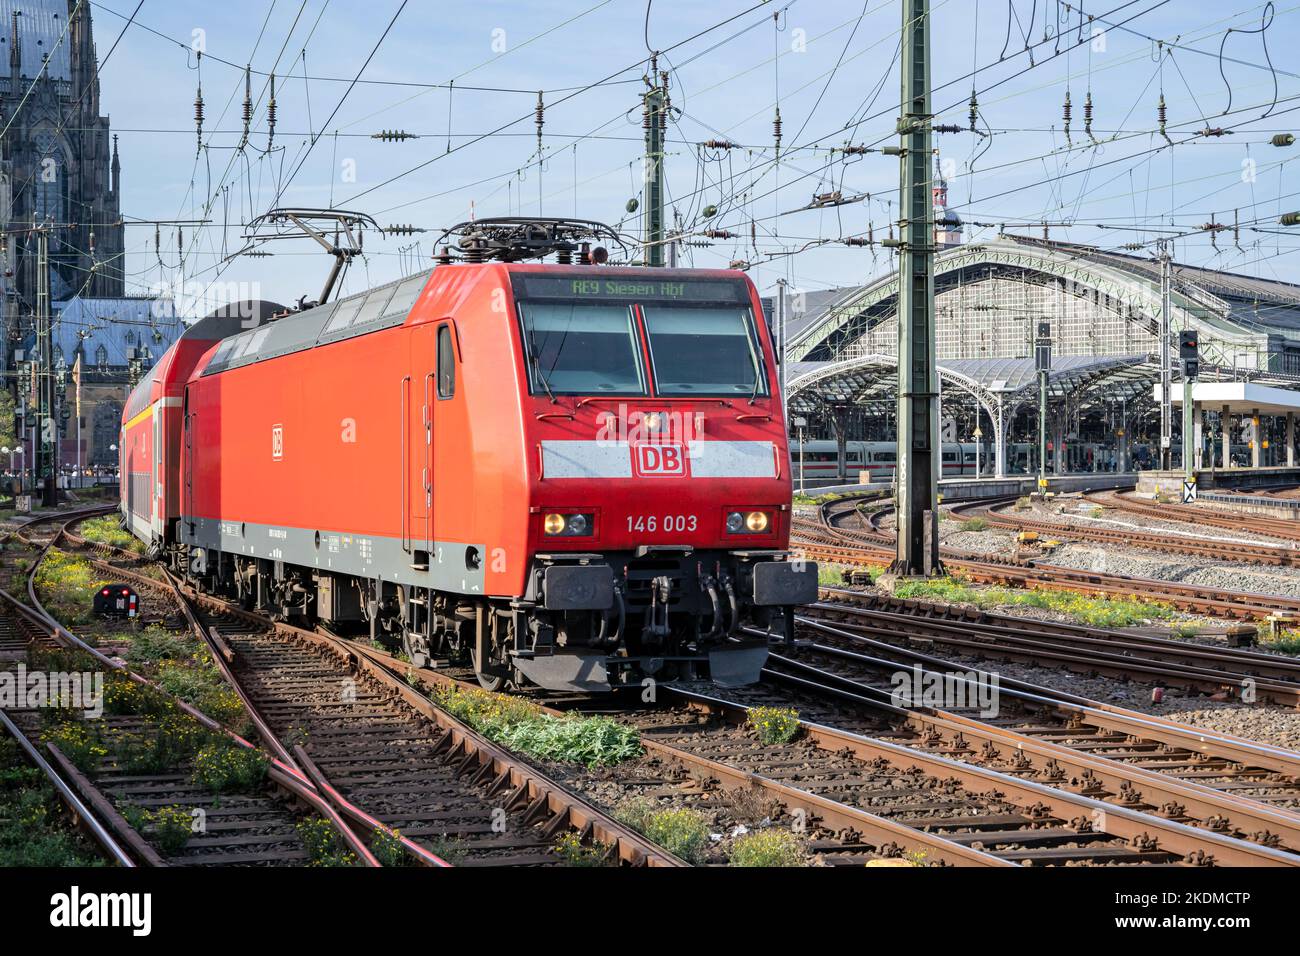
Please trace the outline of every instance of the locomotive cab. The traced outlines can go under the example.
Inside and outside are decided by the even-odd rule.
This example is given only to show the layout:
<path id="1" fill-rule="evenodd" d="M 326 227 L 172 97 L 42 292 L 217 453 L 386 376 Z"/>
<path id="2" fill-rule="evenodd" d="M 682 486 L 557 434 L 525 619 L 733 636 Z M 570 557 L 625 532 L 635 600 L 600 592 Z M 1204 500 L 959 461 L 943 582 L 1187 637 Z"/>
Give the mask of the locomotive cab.
<path id="1" fill-rule="evenodd" d="M 537 450 L 530 484 L 529 573 L 520 603 L 534 610 L 525 642 L 482 649 L 480 670 L 504 676 L 510 667 L 541 685 L 590 688 L 660 676 L 707 676 L 723 685 L 757 681 L 770 640 L 792 637 L 793 606 L 816 599 L 816 567 L 786 558 L 790 516 L 790 483 L 784 424 L 771 351 L 749 281 L 738 273 L 517 267 L 510 274 L 525 375 L 523 402 L 527 444 Z"/>

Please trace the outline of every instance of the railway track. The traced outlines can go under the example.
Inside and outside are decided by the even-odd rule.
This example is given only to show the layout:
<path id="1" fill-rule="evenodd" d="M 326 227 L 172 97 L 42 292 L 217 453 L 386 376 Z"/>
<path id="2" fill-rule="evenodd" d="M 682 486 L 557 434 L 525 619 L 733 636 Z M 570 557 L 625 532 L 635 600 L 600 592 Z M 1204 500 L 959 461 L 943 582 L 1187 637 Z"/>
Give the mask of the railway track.
<path id="1" fill-rule="evenodd" d="M 826 863 L 860 863 L 864 857 L 910 855 L 916 859 L 961 865 L 1200 864 L 1249 861 L 1252 865 L 1296 865 L 1300 859 L 1287 850 L 1300 842 L 1295 820 L 1260 801 L 1231 801 L 1211 789 L 1173 780 L 1159 785 L 1186 798 L 1180 807 L 1168 799 L 1153 807 L 1122 778 L 1145 768 L 1114 770 L 1113 762 L 1090 753 L 1073 756 L 1085 785 L 1078 794 L 1053 785 L 1066 749 L 1050 742 L 1037 742 L 1035 773 L 1045 773 L 1045 783 L 1013 766 L 1008 772 L 963 761 L 960 741 L 947 753 L 933 746 L 934 729 L 899 735 L 896 715 L 881 709 L 862 730 L 876 730 L 876 737 L 828 726 L 806 726 L 801 740 L 784 746 L 760 746 L 739 726 L 744 708 L 677 688 L 664 688 L 677 706 L 620 715 L 637 726 L 649 755 L 698 778 L 707 786 L 757 788 L 813 823 L 817 847 Z M 190 595 L 209 617 L 219 652 L 256 677 L 242 682 L 256 709 L 283 734 L 310 720 L 326 741 L 316 753 L 338 788 L 361 802 L 359 787 L 383 787 L 371 766 L 368 779 L 358 781 L 349 773 L 356 754 L 330 752 L 328 738 L 335 733 L 356 738 L 356 720 L 328 713 L 336 705 L 297 701 L 277 685 L 285 673 L 318 698 L 332 676 L 315 670 L 325 649 L 346 655 L 372 679 L 388 674 L 389 686 L 436 718 L 437 711 L 402 679 L 413 669 L 373 648 L 263 620 L 208 597 Z M 445 673 L 422 668 L 417 677 L 431 686 L 451 680 Z M 367 700 L 368 713 L 382 724 L 392 718 L 376 701 Z M 368 732 L 365 759 L 400 757 L 384 754 Z M 405 823 L 404 834 L 421 825 L 398 808 L 390 822 Z M 1111 805 L 1094 797 L 1110 785 L 1122 801 Z M 308 749 L 318 736 L 307 730 Z M 1201 817 L 1186 813 L 1190 801 Z M 828 684 L 820 693 L 837 692 Z"/>
<path id="2" fill-rule="evenodd" d="M 1290 520 L 1271 518 L 1220 509 L 1208 504 L 1199 504 L 1195 506 L 1167 503 L 1158 504 L 1152 501 L 1137 498 L 1130 493 L 1108 492 L 1091 492 L 1083 495 L 1084 499 L 1095 504 L 1166 521 L 1184 522 L 1191 525 L 1215 527 L 1293 542 L 1300 538 L 1300 523 Z"/>
<path id="3" fill-rule="evenodd" d="M 776 655 L 763 688 L 727 692 L 729 700 L 685 687 L 663 686 L 669 707 L 612 711 L 639 727 L 647 753 L 725 787 L 756 787 L 839 839 L 815 842 L 827 863 L 859 862 L 862 849 L 878 854 L 892 827 L 920 828 L 930 843 L 908 851 L 951 864 L 970 862 L 953 855 L 952 844 L 1021 865 L 1259 863 L 1300 864 L 1300 816 L 1261 800 L 1244 799 L 1172 773 L 1182 752 L 1167 742 L 1190 733 L 1172 724 L 1139 740 L 1111 731 L 1111 739 L 1129 743 L 1128 764 L 1108 754 L 1095 733 L 1043 734 L 1041 739 L 959 715 L 939 716 L 892 706 L 887 696 L 860 686 L 846 692 L 840 676 L 811 681 L 805 664 Z M 802 707 L 804 736 L 790 744 L 762 746 L 741 728 L 748 704 Z M 1300 784 L 1274 769 L 1257 769 L 1194 752 L 1184 757 L 1221 776 L 1251 783 L 1253 793 L 1271 791 L 1279 804 L 1300 796 Z M 1290 769 L 1295 755 L 1240 741 L 1235 745 L 1259 752 L 1251 757 Z M 586 711 L 609 712 L 609 704 L 578 698 L 556 703 Z M 418 676 L 431 685 L 456 682 L 445 670 L 421 669 Z M 394 668 L 407 667 L 381 652 L 358 646 L 360 652 Z M 894 853 L 917 835 L 904 830 L 884 850 Z M 1122 824 L 1109 819 L 1107 806 L 1124 814 Z M 1164 771 L 1145 769 L 1144 754 Z M 1075 751 L 1059 742 L 1062 735 L 1082 749 Z M 937 762 L 917 765 L 918 751 Z"/>
<path id="4" fill-rule="evenodd" d="M 1012 617 L 916 600 L 904 600 L 827 587 L 821 591 L 825 601 L 802 609 L 807 618 L 835 623 L 841 628 L 885 640 L 946 646 L 972 656 L 1024 662 L 1044 667 L 1137 680 L 1159 686 L 1177 686 L 1245 701 L 1300 707 L 1300 659 L 1216 645 L 1198 644 L 1146 635 Z"/>
<path id="5" fill-rule="evenodd" d="M 241 759 L 255 752 L 250 744 L 213 719 L 132 670 L 93 643 L 63 627 L 40 603 L 34 582 L 41 563 L 65 527 L 88 516 L 85 512 L 50 516 L 33 522 L 14 535 L 20 549 L 5 549 L 10 583 L 21 580 L 27 591 L 26 603 L 5 591 L 2 608 L 19 636 L 6 662 L 100 671 L 105 675 L 103 713 L 66 726 L 80 728 L 68 740 L 91 739 L 95 744 L 79 759 L 48 740 L 44 748 L 59 788 L 68 787 L 82 799 L 88 826 L 110 832 L 121 853 L 111 853 L 118 863 L 124 854 L 135 866 L 300 865 L 310 860 L 297 826 L 307 819 L 318 820 L 355 851 L 365 846 L 335 818 L 333 810 L 303 781 L 274 763 L 266 768 L 266 784 L 236 793 L 222 793 L 218 802 L 209 788 L 197 785 L 193 771 L 197 748 L 188 746 L 200 737 L 230 744 L 229 750 L 212 751 Z M 58 709 L 13 708 L 6 720 L 35 749 L 53 721 L 65 722 L 70 717 Z M 143 835 L 150 816 L 171 811 L 171 826 L 191 829 L 182 846 L 163 852 Z M 124 766 L 123 753 L 147 756 L 151 742 L 160 749 L 165 738 L 169 747 L 186 752 L 164 766 Z M 145 708 L 113 706 L 112 700 L 148 703 Z M 31 564 L 16 567 L 11 556 L 19 550 Z"/>
<path id="6" fill-rule="evenodd" d="M 1172 582 L 1080 570 L 945 548 L 941 551 L 946 566 L 974 583 L 1027 588 L 1047 588 L 1097 596 L 1125 597 L 1162 602 L 1180 610 L 1226 619 L 1259 620 L 1278 614 L 1300 614 L 1300 599 L 1252 592 L 1213 590 Z M 891 564 L 894 554 L 894 536 L 879 527 L 881 518 L 891 509 L 884 507 L 865 517 L 859 513 L 853 498 L 824 505 L 820 520 L 795 518 L 791 543 L 811 559 L 864 567 L 879 567 Z M 855 529 L 842 524 L 851 520 L 865 520 L 867 527 Z"/>
<path id="7" fill-rule="evenodd" d="M 192 631 L 203 636 L 254 720 L 259 736 L 284 762 L 300 768 L 333 802 L 392 830 L 428 856 L 451 855 L 460 866 L 560 866 L 566 861 L 554 851 L 559 835 L 572 831 L 584 843 L 603 847 L 607 863 L 677 867 L 683 863 L 434 706 L 411 696 L 403 680 L 358 658 L 336 638 L 278 624 L 182 586 L 170 578 L 160 581 L 129 567 L 133 559 L 114 548 L 65 533 L 69 542 L 115 560 L 94 559 L 97 566 L 153 593 L 155 600 L 176 603 Z"/>
<path id="8" fill-rule="evenodd" d="M 1038 517 L 1002 511 L 1005 505 L 985 502 L 954 504 L 949 510 L 955 515 L 979 517 L 996 526 L 1018 531 L 1033 531 L 1063 540 L 1084 541 L 1133 547 L 1154 551 L 1192 556 L 1213 561 L 1227 561 L 1274 567 L 1300 567 L 1300 551 L 1294 538 L 1289 546 L 1277 546 L 1211 538 L 1193 533 L 1160 532 L 1082 524 L 1071 520 L 1054 521 Z"/>

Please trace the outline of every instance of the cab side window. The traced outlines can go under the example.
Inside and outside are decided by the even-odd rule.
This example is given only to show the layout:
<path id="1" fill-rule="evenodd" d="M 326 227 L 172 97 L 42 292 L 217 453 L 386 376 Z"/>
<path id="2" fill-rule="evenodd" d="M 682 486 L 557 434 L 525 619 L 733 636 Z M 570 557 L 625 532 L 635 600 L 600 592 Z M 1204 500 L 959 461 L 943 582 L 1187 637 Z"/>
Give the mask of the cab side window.
<path id="1" fill-rule="evenodd" d="M 439 327 L 437 335 L 437 371 L 438 393 L 439 399 L 448 399 L 454 396 L 455 388 L 455 358 L 450 325 L 445 324 Z"/>

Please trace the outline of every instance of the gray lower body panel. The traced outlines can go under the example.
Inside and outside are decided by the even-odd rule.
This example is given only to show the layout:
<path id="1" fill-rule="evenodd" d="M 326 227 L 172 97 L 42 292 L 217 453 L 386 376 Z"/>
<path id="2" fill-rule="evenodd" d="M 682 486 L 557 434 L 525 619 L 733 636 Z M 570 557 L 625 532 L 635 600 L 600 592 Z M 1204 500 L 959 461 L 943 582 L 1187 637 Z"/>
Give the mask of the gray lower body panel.
<path id="1" fill-rule="evenodd" d="M 488 553 L 484 544 L 435 540 L 428 552 L 427 570 L 414 567 L 417 547 L 422 552 L 425 541 L 408 542 L 409 551 L 398 538 L 333 531 L 304 529 L 225 520 L 199 518 L 180 521 L 182 543 L 215 551 L 295 565 L 316 570 L 476 596 L 484 594 L 484 566 Z M 470 567 L 466 553 L 471 549 L 478 556 L 478 567 Z"/>

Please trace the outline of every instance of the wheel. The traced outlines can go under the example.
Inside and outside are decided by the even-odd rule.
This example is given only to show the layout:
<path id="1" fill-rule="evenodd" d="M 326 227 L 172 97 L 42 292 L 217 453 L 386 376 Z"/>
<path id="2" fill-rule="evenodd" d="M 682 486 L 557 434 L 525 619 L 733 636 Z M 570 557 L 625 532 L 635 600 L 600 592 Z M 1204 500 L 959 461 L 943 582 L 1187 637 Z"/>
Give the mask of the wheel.
<path id="1" fill-rule="evenodd" d="M 505 684 L 506 680 L 505 675 L 492 674 L 486 673 L 481 669 L 480 664 L 475 655 L 471 651 L 471 659 L 477 680 L 481 687 L 491 692 L 496 692 L 501 690 Z"/>

